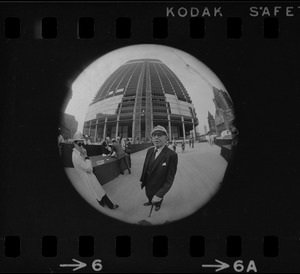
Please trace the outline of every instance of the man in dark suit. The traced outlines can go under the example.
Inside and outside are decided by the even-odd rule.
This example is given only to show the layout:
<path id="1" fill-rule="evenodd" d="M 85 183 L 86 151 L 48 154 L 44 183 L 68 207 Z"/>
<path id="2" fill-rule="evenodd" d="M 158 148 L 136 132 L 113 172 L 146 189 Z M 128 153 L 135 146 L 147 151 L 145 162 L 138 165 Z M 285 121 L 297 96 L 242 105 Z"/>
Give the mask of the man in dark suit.
<path id="1" fill-rule="evenodd" d="M 154 146 L 148 149 L 146 156 L 140 181 L 142 190 L 145 186 L 147 199 L 149 200 L 143 206 L 155 205 L 155 209 L 157 212 L 160 208 L 165 195 L 170 189 L 173 183 L 176 174 L 178 161 L 178 157 L 176 153 L 167 147 L 168 134 L 165 128 L 161 126 L 157 126 L 151 131 L 151 135 Z"/>
<path id="2" fill-rule="evenodd" d="M 112 145 L 112 149 L 110 155 L 110 157 L 113 153 L 114 152 L 116 153 L 121 174 L 124 175 L 124 172 L 122 168 L 122 162 L 124 163 L 127 170 L 128 170 L 129 174 L 131 174 L 131 172 L 128 160 L 127 155 L 123 149 L 122 148 L 120 144 L 114 139 L 113 138 Z"/>

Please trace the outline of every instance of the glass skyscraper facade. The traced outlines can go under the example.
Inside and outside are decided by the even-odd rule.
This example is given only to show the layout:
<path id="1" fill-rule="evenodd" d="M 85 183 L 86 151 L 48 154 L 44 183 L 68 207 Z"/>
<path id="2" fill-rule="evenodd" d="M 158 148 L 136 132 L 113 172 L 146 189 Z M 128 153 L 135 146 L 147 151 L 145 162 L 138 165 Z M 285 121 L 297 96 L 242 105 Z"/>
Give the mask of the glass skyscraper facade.
<path id="1" fill-rule="evenodd" d="M 138 59 L 129 61 L 120 67 L 109 76 L 99 89 L 89 107 L 85 119 L 83 133 L 96 140 L 104 138 L 108 136 L 112 138 L 132 138 L 139 141 L 146 140 L 150 137 L 151 130 L 157 125 L 164 126 L 167 130 L 170 138 L 182 139 L 191 134 L 195 137 L 198 121 L 194 106 L 190 97 L 187 91 L 180 80 L 169 67 L 159 60 L 153 59 Z"/>

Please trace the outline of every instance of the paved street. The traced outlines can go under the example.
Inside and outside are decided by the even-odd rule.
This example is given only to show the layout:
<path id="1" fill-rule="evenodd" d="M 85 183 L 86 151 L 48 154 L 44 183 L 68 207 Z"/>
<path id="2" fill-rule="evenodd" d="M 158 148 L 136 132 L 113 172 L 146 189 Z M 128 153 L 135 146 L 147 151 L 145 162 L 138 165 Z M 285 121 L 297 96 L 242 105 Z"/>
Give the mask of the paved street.
<path id="1" fill-rule="evenodd" d="M 78 182 L 74 168 L 66 168 L 67 173 L 71 179 L 75 187 L 86 200 L 100 211 L 110 216 L 127 222 L 136 224 L 143 220 L 143 223 L 160 224 L 180 219 L 193 213 L 203 206 L 217 191 L 223 178 L 228 163 L 220 156 L 220 148 L 217 146 L 211 146 L 207 143 L 196 143 L 194 149 L 190 148 L 187 143 L 185 153 L 182 153 L 181 147 L 177 145 L 178 161 L 178 167 L 176 176 L 172 187 L 165 197 L 161 209 L 157 212 L 153 210 L 151 218 L 148 217 L 151 207 L 146 207 L 142 204 L 147 201 L 145 193 L 145 189 L 141 190 L 139 181 L 141 174 L 145 156 L 147 150 L 140 151 L 131 155 L 132 163 L 132 174 L 128 174 L 125 170 L 125 175 L 121 175 L 112 181 L 103 186 L 107 194 L 115 204 L 119 204 L 120 208 L 116 210 L 110 210 L 99 206 L 99 205 L 84 186 Z"/>

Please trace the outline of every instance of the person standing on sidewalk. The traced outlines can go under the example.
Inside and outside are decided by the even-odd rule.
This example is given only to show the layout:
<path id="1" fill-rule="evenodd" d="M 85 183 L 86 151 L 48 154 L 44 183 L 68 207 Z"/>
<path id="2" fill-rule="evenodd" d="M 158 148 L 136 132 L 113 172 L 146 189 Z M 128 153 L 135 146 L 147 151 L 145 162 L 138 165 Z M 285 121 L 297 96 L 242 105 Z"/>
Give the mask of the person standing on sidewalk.
<path id="1" fill-rule="evenodd" d="M 181 144 L 182 149 L 182 153 L 184 153 L 185 149 L 185 140 L 183 140 Z"/>
<path id="2" fill-rule="evenodd" d="M 103 207 L 107 206 L 107 207 L 111 209 L 115 209 L 119 207 L 118 205 L 114 205 L 108 197 L 105 192 L 94 173 L 93 174 L 93 169 L 91 161 L 87 154 L 86 150 L 83 146 L 84 142 L 84 138 L 82 136 L 80 132 L 76 132 L 73 137 L 73 142 L 74 146 L 72 156 L 72 161 L 75 169 L 82 182 L 86 185 L 96 198 L 98 203 Z"/>
<path id="3" fill-rule="evenodd" d="M 128 156 L 129 160 L 129 165 L 131 169 L 131 155 L 132 145 L 129 139 L 130 138 L 127 138 L 125 144 L 125 152 Z"/>
<path id="4" fill-rule="evenodd" d="M 174 137 L 172 143 L 173 151 L 176 152 L 176 146 L 177 146 L 175 138 Z"/>
<path id="5" fill-rule="evenodd" d="M 147 152 L 143 168 L 142 174 L 140 180 L 142 189 L 145 187 L 148 202 L 144 203 L 144 207 L 145 206 L 155 205 L 155 211 L 158 211 L 161 207 L 164 197 L 172 186 L 177 171 L 178 159 L 178 154 L 167 147 L 168 134 L 166 129 L 161 126 L 156 126 L 151 132 L 152 140 L 154 147 L 149 148 Z"/>

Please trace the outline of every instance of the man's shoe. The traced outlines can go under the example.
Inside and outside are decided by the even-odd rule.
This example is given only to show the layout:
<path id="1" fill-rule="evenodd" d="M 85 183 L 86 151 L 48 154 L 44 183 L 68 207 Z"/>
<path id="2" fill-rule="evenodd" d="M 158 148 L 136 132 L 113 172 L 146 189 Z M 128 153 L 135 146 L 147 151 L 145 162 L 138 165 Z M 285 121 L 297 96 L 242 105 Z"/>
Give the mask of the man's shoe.
<path id="1" fill-rule="evenodd" d="M 159 211 L 161 206 L 162 205 L 155 205 L 155 211 Z"/>
<path id="2" fill-rule="evenodd" d="M 111 210 L 116 209 L 120 206 L 118 205 L 113 205 L 113 207 L 109 209 L 113 209 Z"/>
<path id="3" fill-rule="evenodd" d="M 151 202 L 147 202 L 142 205 L 147 206 L 149 206 L 153 204 Z"/>
<path id="4" fill-rule="evenodd" d="M 102 199 L 101 201 L 97 200 L 97 201 L 99 204 L 100 205 L 103 207 L 106 205 L 102 202 Z"/>

